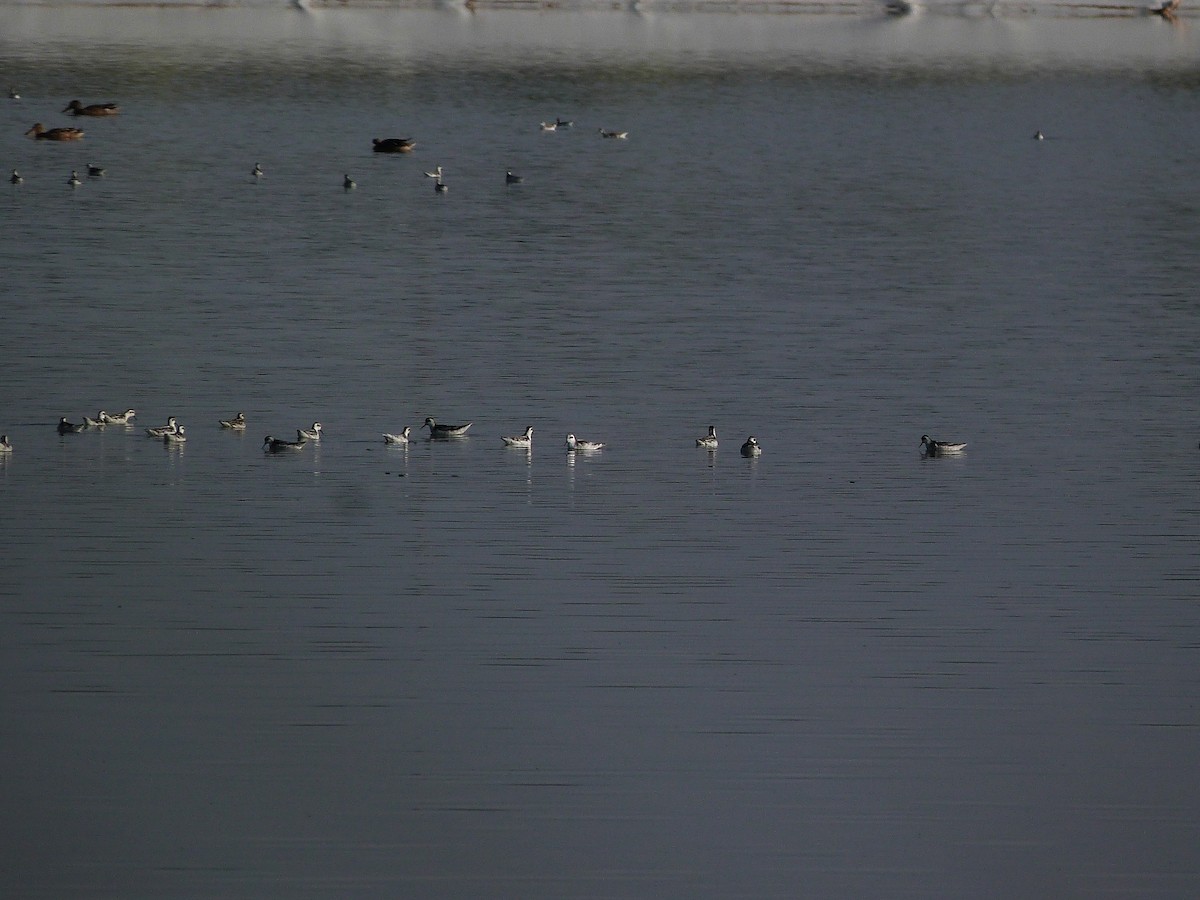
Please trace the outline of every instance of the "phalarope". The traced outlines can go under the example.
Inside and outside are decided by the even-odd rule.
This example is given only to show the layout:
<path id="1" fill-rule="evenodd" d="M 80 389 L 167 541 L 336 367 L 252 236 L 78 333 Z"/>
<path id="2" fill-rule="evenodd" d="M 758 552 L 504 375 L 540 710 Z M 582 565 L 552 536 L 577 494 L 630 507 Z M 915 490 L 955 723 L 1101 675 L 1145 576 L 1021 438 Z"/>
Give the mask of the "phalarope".
<path id="1" fill-rule="evenodd" d="M 510 170 L 506 170 L 506 184 L 517 184 L 523 182 L 523 176 L 517 175 Z"/>
<path id="2" fill-rule="evenodd" d="M 435 181 L 434 186 L 435 193 L 444 193 L 448 192 L 448 185 L 443 181 L 439 177 L 439 179 Z"/>
<path id="3" fill-rule="evenodd" d="M 94 419 L 85 415 L 83 418 L 84 420 L 84 426 L 88 428 L 104 428 L 107 424 L 104 420 L 107 414 L 105 411 L 101 410 Z"/>
<path id="4" fill-rule="evenodd" d="M 19 184 L 23 183 L 23 175 L 22 177 L 17 169 L 13 169 L 9 180 L 11 184 Z"/>
<path id="5" fill-rule="evenodd" d="M 566 434 L 566 447 L 568 451 L 581 451 L 586 452 L 602 450 L 605 446 L 605 443 L 578 439 L 573 433 Z"/>
<path id="6" fill-rule="evenodd" d="M 175 416 L 169 417 L 166 425 L 162 426 L 150 427 L 145 429 L 147 435 L 156 438 L 162 438 L 166 433 L 176 431 L 178 427 Z"/>
<path id="7" fill-rule="evenodd" d="M 163 436 L 164 443 L 168 444 L 179 443 L 183 443 L 187 440 L 184 426 L 179 426 L 174 432 L 166 432 Z"/>
<path id="8" fill-rule="evenodd" d="M 953 454 L 958 453 L 965 449 L 968 443 L 962 442 L 939 441 L 931 439 L 928 435 L 923 435 L 921 439 L 921 444 L 923 452 L 929 456 L 935 456 Z"/>
<path id="9" fill-rule="evenodd" d="M 105 424 L 114 425 L 129 425 L 136 416 L 136 411 L 130 407 L 124 413 L 113 415 L 101 411 L 100 418 Z"/>
<path id="10" fill-rule="evenodd" d="M 531 448 L 532 442 L 533 426 L 527 426 L 523 435 L 517 436 L 502 436 L 501 439 L 505 446 L 519 448 Z"/>
<path id="11" fill-rule="evenodd" d="M 76 424 L 69 422 L 65 416 L 60 418 L 60 422 L 58 423 L 57 430 L 60 435 L 82 432 L 86 427 L 84 424 Z"/>
<path id="12" fill-rule="evenodd" d="M 443 167 L 438 164 L 432 172 L 428 171 L 423 172 L 425 176 L 430 178 L 441 179 L 443 175 Z"/>
<path id="13" fill-rule="evenodd" d="M 542 121 L 539 126 L 540 130 L 544 132 L 551 132 L 556 131 L 558 126 L 557 122 L 548 122 Z"/>
<path id="14" fill-rule="evenodd" d="M 314 422 L 310 429 L 297 429 L 298 440 L 309 440 L 320 441 L 322 432 L 322 426 L 320 422 Z"/>
<path id="15" fill-rule="evenodd" d="M 263 447 L 265 452 L 277 453 L 292 450 L 302 450 L 307 442 L 303 441 L 289 441 L 282 439 L 277 439 L 269 435 L 265 437 Z"/>
<path id="16" fill-rule="evenodd" d="M 406 426 L 399 434 L 383 433 L 384 442 L 387 444 L 396 444 L 407 445 L 410 441 L 409 435 L 411 430 L 409 426 Z"/>
<path id="17" fill-rule="evenodd" d="M 557 117 L 555 123 L 558 128 L 570 128 L 574 126 L 574 120 L 563 120 Z"/>
<path id="18" fill-rule="evenodd" d="M 70 175 L 66 183 L 70 186 L 74 187 L 82 184 L 82 182 L 79 178 L 76 170 L 72 170 Z"/>
<path id="19" fill-rule="evenodd" d="M 241 430 L 245 430 L 246 426 L 246 418 L 244 412 L 239 412 L 236 416 L 228 420 L 219 420 L 220 426 L 225 429 Z"/>
<path id="20" fill-rule="evenodd" d="M 422 427 L 428 427 L 430 430 L 430 438 L 448 438 L 465 436 L 468 430 L 473 423 L 468 423 L 456 425 L 446 425 L 436 423 L 433 417 L 427 417 Z"/>
<path id="21" fill-rule="evenodd" d="M 258 179 L 264 177 L 265 173 L 260 164 L 256 162 L 250 174 L 253 178 Z"/>
<path id="22" fill-rule="evenodd" d="M 701 438 L 697 438 L 695 442 L 697 447 L 713 450 L 718 448 L 718 441 L 715 426 L 711 424 L 708 428 L 708 434 Z"/>
<path id="23" fill-rule="evenodd" d="M 12 452 L 13 448 L 6 434 L 4 435 L 0 435 L 0 453 L 8 453 Z"/>
<path id="24" fill-rule="evenodd" d="M 102 167 L 89 163 L 87 165 L 87 174 L 91 177 L 102 177 L 106 174 L 106 170 Z"/>
<path id="25" fill-rule="evenodd" d="M 343 186 L 344 190 L 353 190 L 356 186 L 356 182 L 350 177 L 348 173 L 344 174 Z"/>
<path id="26" fill-rule="evenodd" d="M 601 128 L 598 131 L 602 137 L 610 139 L 627 139 L 629 131 L 622 131 L 608 130 Z"/>
<path id="27" fill-rule="evenodd" d="M 758 457 L 762 451 L 760 446 L 754 436 L 749 436 L 744 444 L 741 446 L 740 450 L 742 457 Z"/>

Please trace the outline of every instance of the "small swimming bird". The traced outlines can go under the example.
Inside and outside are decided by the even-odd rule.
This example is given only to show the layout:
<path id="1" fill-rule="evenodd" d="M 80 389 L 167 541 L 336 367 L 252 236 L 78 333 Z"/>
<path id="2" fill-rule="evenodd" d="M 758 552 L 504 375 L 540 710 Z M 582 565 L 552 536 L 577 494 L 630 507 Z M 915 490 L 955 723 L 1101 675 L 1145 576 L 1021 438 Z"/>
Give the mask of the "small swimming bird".
<path id="1" fill-rule="evenodd" d="M 344 174 L 343 187 L 346 190 L 351 190 L 356 187 L 356 183 L 348 173 Z"/>
<path id="2" fill-rule="evenodd" d="M 762 454 L 761 448 L 754 436 L 749 436 L 744 444 L 740 447 L 740 452 L 743 457 L 757 457 Z"/>
<path id="3" fill-rule="evenodd" d="M 1176 15 L 1181 5 L 1181 0 L 1168 0 L 1159 7 L 1151 9 L 1149 13 L 1161 16 L 1166 20 L 1172 22 L 1176 22 Z"/>
<path id="4" fill-rule="evenodd" d="M 1045 139 L 1044 133 L 1040 129 L 1035 131 L 1033 138 L 1035 140 L 1041 141 Z"/>
<path id="5" fill-rule="evenodd" d="M 629 131 L 613 131 L 600 128 L 599 132 L 602 137 L 612 139 L 627 139 Z"/>
<path id="6" fill-rule="evenodd" d="M 107 423 L 103 420 L 107 414 L 105 411 L 101 410 L 96 418 L 94 419 L 85 415 L 84 417 L 84 426 L 87 428 L 104 428 Z"/>
<path id="7" fill-rule="evenodd" d="M 432 172 L 428 171 L 424 172 L 424 176 L 441 180 L 443 174 L 443 167 L 438 164 Z"/>
<path id="8" fill-rule="evenodd" d="M 564 120 L 556 117 L 555 125 L 559 128 L 570 128 L 574 126 L 574 121 L 570 120 Z"/>
<path id="9" fill-rule="evenodd" d="M 510 170 L 506 170 L 506 184 L 517 184 L 523 182 L 523 176 L 517 175 Z"/>
<path id="10" fill-rule="evenodd" d="M 415 146 L 416 141 L 406 138 L 393 138 L 383 139 L 373 138 L 373 152 L 382 153 L 404 153 L 411 152 Z"/>
<path id="11" fill-rule="evenodd" d="M 67 181 L 68 185 L 73 187 L 81 185 L 82 183 L 78 176 L 77 171 L 72 170 L 71 174 Z"/>
<path id="12" fill-rule="evenodd" d="M 4 435 L 0 435 L 0 453 L 8 453 L 12 452 L 13 448 L 6 434 Z"/>
<path id="13" fill-rule="evenodd" d="M 441 179 L 435 180 L 434 187 L 435 193 L 444 193 L 448 192 L 448 187 Z"/>
<path id="14" fill-rule="evenodd" d="M 468 430 L 473 423 L 469 422 L 465 424 L 451 425 L 438 424 L 432 417 L 427 417 L 422 427 L 428 427 L 430 430 L 430 437 L 442 439 L 465 436 Z"/>
<path id="15" fill-rule="evenodd" d="M 163 426 L 149 427 L 145 429 L 147 435 L 154 438 L 162 438 L 166 433 L 176 431 L 178 427 L 175 416 L 168 417 L 167 424 Z"/>
<path id="16" fill-rule="evenodd" d="M 244 412 L 240 412 L 229 420 L 219 420 L 220 426 L 224 429 L 241 430 L 245 430 L 246 426 L 246 418 Z"/>
<path id="17" fill-rule="evenodd" d="M 184 426 L 179 426 L 176 431 L 170 432 L 166 432 L 163 436 L 164 443 L 169 444 L 174 444 L 183 443 L 187 440 Z"/>
<path id="18" fill-rule="evenodd" d="M 269 435 L 265 437 L 263 447 L 265 452 L 277 453 L 292 450 L 302 450 L 307 443 L 304 441 L 290 441 L 274 438 Z"/>
<path id="19" fill-rule="evenodd" d="M 517 436 L 502 436 L 502 441 L 505 446 L 520 448 L 531 448 L 532 442 L 533 426 L 527 426 L 523 435 Z"/>
<path id="20" fill-rule="evenodd" d="M 78 100 L 72 100 L 62 111 L 78 116 L 98 117 L 115 115 L 119 113 L 119 106 L 115 103 L 101 103 L 85 106 Z"/>
<path id="21" fill-rule="evenodd" d="M 697 438 L 695 442 L 697 447 L 701 447 L 710 450 L 718 448 L 718 441 L 715 426 L 711 424 L 708 428 L 708 434 L 701 438 Z"/>
<path id="22" fill-rule="evenodd" d="M 38 140 L 66 141 L 83 139 L 85 131 L 72 127 L 58 127 L 47 130 L 41 123 L 36 123 L 26 132 L 26 136 L 31 136 Z"/>
<path id="23" fill-rule="evenodd" d="M 544 132 L 551 132 L 556 131 L 557 127 L 557 122 L 546 122 L 544 121 L 540 123 L 540 130 Z"/>
<path id="24" fill-rule="evenodd" d="M 251 174 L 253 178 L 258 179 L 264 177 L 265 173 L 260 164 L 256 162 L 252 170 Z"/>
<path id="25" fill-rule="evenodd" d="M 573 433 L 566 434 L 566 448 L 568 452 L 579 451 L 587 452 L 600 450 L 605 447 L 605 443 L 578 439 Z"/>
<path id="26" fill-rule="evenodd" d="M 82 424 L 74 424 L 68 421 L 65 416 L 60 418 L 57 428 L 58 433 L 62 435 L 82 432 L 86 426 Z"/>
<path id="27" fill-rule="evenodd" d="M 15 184 L 14 185 L 23 183 L 23 178 L 17 170 L 13 169 L 9 180 L 11 184 Z"/>
<path id="28" fill-rule="evenodd" d="M 399 434 L 383 433 L 384 442 L 387 444 L 396 444 L 407 445 L 410 441 L 409 435 L 411 430 L 409 426 L 406 426 Z"/>
<path id="29" fill-rule="evenodd" d="M 136 411 L 130 407 L 123 413 L 114 415 L 101 411 L 100 416 L 101 420 L 106 424 L 115 425 L 129 425 L 136 416 Z"/>
<path id="30" fill-rule="evenodd" d="M 12 100 L 20 100 L 21 98 L 19 93 L 15 87 L 10 87 L 8 93 L 8 98 Z"/>
<path id="31" fill-rule="evenodd" d="M 102 167 L 89 163 L 87 165 L 87 174 L 91 177 L 102 177 L 106 174 L 106 170 Z"/>
<path id="32" fill-rule="evenodd" d="M 931 439 L 928 435 L 923 435 L 921 439 L 921 445 L 924 453 L 929 456 L 937 456 L 947 454 L 955 454 L 964 450 L 967 445 L 965 442 L 961 442 L 939 441 Z"/>
<path id="33" fill-rule="evenodd" d="M 304 441 L 309 440 L 320 441 L 322 432 L 322 426 L 320 422 L 314 422 L 310 429 L 297 429 L 297 434 L 299 439 Z"/>

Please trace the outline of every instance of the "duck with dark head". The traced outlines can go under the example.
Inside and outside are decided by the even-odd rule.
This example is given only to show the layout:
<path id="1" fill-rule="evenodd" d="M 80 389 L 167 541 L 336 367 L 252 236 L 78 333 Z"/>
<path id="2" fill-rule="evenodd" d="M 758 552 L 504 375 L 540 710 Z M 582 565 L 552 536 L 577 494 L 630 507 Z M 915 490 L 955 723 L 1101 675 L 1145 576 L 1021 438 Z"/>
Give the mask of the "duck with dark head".
<path id="1" fill-rule="evenodd" d="M 99 117 L 117 115 L 120 111 L 118 104 L 114 103 L 98 103 L 85 106 L 78 100 L 73 100 L 61 111 L 77 116 Z"/>

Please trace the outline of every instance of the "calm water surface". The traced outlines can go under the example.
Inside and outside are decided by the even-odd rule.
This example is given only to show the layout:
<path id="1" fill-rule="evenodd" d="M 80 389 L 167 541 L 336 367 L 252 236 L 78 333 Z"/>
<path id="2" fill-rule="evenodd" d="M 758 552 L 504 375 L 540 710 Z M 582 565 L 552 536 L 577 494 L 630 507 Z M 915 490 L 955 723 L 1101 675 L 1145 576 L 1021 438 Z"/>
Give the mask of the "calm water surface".
<path id="1" fill-rule="evenodd" d="M 8 11 L 0 38 L 0 73 L 24 98 L 0 107 L 0 167 L 26 176 L 0 193 L 0 426 L 17 448 L 0 462 L 3 894 L 16 897 L 840 898 L 1195 897 L 1200 891 L 1200 659 L 1200 298 L 1200 82 L 1194 33 L 1153 19 L 1071 23 L 826 17 L 647 18 L 630 15 L 417 12 L 75 11 L 94 38 L 83 42 L 47 10 Z M 85 141 L 58 145 L 20 137 L 72 99 L 121 102 L 119 118 L 84 121 Z M 476 422 L 467 440 L 386 447 L 379 436 L 425 418 Z M 136 407 L 138 426 L 58 437 L 55 421 Z M 319 420 L 327 437 L 297 454 L 264 456 L 259 443 Z M 170 450 L 142 433 L 174 414 L 189 430 L 187 446 Z M 971 442 L 960 458 L 921 459 L 921 433 Z M 410 157 L 371 154 L 371 137 L 415 137 Z M 560 448 L 567 430 L 610 446 L 574 460 Z M 109 171 L 72 191 L 64 181 L 91 160 Z M 723 443 L 712 455 L 692 445 L 713 422 Z M 532 453 L 499 446 L 532 423 Z M 438 197 L 423 172 L 441 163 L 450 191 Z M 251 422 L 243 436 L 216 427 L 240 409 Z M 757 461 L 736 452 L 749 433 L 765 447 Z M 598 127 L 629 129 L 628 141 L 600 140 Z M 557 115 L 577 122 L 572 130 L 538 131 Z"/>

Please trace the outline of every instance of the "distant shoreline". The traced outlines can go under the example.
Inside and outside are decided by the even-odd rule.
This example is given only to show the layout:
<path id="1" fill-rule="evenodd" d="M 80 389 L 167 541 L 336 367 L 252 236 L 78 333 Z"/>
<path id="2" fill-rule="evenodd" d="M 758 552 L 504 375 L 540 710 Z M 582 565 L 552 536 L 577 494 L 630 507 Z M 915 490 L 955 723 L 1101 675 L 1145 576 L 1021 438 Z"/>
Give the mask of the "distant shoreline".
<path id="1" fill-rule="evenodd" d="M 0 5 L 0 58 L 5 58 L 10 85 L 45 77 L 45 61 L 67 51 L 76 60 L 88 53 L 115 63 L 130 57 L 130 48 L 166 48 L 195 56 L 187 64 L 203 67 L 210 58 L 254 60 L 312 58 L 394 60 L 410 64 L 510 68 L 514 63 L 603 68 L 658 66 L 718 72 L 731 66 L 861 72 L 973 73 L 988 77 L 997 72 L 1185 72 L 1190 80 L 1200 68 L 1200 33 L 1184 22 L 1153 15 L 1149 6 L 1087 2 L 1073 6 L 1060 0 L 999 0 L 986 6 L 979 0 L 789 0 L 785 2 L 716 2 L 685 0 L 367 0 L 236 0 L 229 2 L 113 0 L 36 0 Z"/>
<path id="2" fill-rule="evenodd" d="M 290 7 L 315 11 L 349 9 L 406 11 L 413 10 L 459 9 L 464 11 L 587 12 L 650 12 L 658 14 L 773 15 L 863 15 L 924 13 L 971 18 L 1022 18 L 1033 16 L 1056 18 L 1112 18 L 1152 16 L 1159 3 L 1154 0 L 1144 4 L 1115 0 L 952 0 L 50 0 L 17 0 L 3 4 L 7 9 L 70 8 L 157 9 L 278 9 Z M 1184 4 L 1172 18 L 1187 18 L 1195 14 Z"/>

